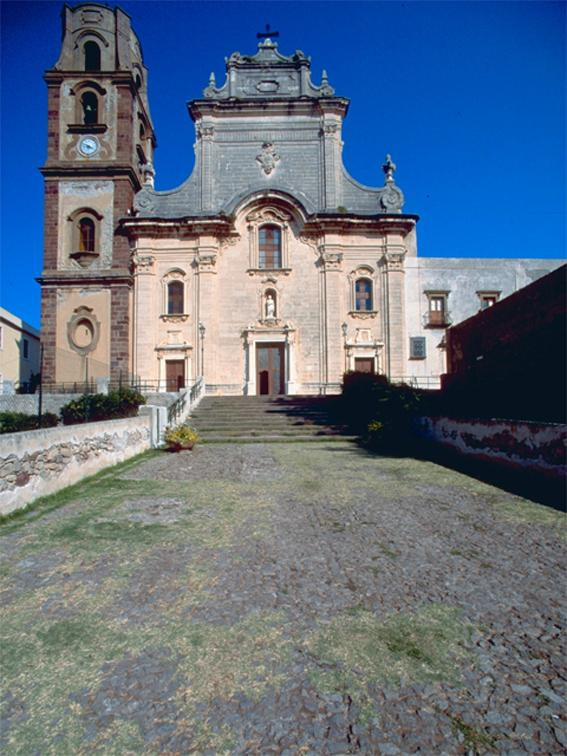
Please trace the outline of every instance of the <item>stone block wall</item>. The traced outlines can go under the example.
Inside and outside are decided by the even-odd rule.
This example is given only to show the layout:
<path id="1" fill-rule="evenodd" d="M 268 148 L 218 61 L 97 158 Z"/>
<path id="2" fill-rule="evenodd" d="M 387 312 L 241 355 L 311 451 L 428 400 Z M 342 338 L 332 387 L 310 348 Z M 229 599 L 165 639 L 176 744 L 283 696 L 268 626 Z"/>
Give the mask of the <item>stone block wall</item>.
<path id="1" fill-rule="evenodd" d="M 150 448 L 153 423 L 152 413 L 148 412 L 137 417 L 71 426 L 67 426 L 8 434 L 0 436 L 0 514 L 7 514 L 23 507 L 40 497 L 54 493 L 107 467 L 124 461 Z"/>
<path id="2" fill-rule="evenodd" d="M 472 459 L 491 462 L 510 469 L 518 469 L 539 474 L 548 479 L 556 481 L 564 480 L 566 476 L 567 426 L 562 424 L 552 424 L 503 420 L 464 420 L 441 417 L 424 417 L 419 419 L 416 429 L 419 437 L 452 452 Z"/>
<path id="3" fill-rule="evenodd" d="M 0 412 L 16 412 L 34 415 L 38 413 L 39 395 L 37 394 L 26 394 L 0 395 Z M 44 394 L 42 402 L 42 413 L 53 413 L 58 415 L 62 407 L 68 403 L 81 397 L 82 393 L 70 393 L 66 394 Z"/>

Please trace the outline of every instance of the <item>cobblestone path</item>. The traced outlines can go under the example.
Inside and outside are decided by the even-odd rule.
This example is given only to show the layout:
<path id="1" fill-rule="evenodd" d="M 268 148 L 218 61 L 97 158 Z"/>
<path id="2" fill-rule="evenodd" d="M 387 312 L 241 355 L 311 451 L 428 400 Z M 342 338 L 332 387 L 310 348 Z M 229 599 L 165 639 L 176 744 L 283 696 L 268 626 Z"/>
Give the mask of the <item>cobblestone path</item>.
<path id="1" fill-rule="evenodd" d="M 207 445 L 182 454 L 153 453 L 51 498 L 32 512 L 2 524 L 2 729 L 0 751 L 6 754 L 150 754 L 223 753 L 272 754 L 412 753 L 439 754 L 524 753 L 561 754 L 565 751 L 564 649 L 561 633 L 564 606 L 563 515 L 429 462 L 372 457 L 351 444 L 322 442 L 315 444 Z"/>

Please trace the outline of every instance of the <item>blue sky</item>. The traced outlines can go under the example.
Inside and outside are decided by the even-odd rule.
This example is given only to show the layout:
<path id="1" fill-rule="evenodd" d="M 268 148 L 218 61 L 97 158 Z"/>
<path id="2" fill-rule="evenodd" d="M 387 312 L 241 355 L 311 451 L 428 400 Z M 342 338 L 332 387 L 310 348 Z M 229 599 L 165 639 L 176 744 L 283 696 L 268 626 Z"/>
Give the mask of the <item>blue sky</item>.
<path id="1" fill-rule="evenodd" d="M 256 33 L 268 23 L 280 32 L 279 49 L 287 55 L 299 48 L 312 57 L 313 80 L 318 83 L 324 67 L 337 93 L 352 100 L 343 133 L 345 168 L 360 182 L 377 187 L 384 182 L 380 166 L 389 151 L 398 167 L 396 178 L 406 197 L 405 211 L 419 214 L 418 249 L 422 256 L 489 257 L 565 257 L 566 88 L 565 47 L 566 5 L 562 2 L 161 2 L 122 2 L 141 41 L 148 70 L 150 103 L 158 140 L 156 189 L 177 187 L 192 171 L 194 131 L 186 110 L 186 101 L 200 97 L 213 69 L 219 84 L 224 81 L 224 58 L 232 52 L 253 53 L 257 46 Z M 41 76 L 58 58 L 61 37 L 60 2 L 1 2 L 1 235 L 0 304 L 34 325 L 39 325 L 39 286 L 34 280 L 42 269 L 43 183 L 38 168 L 46 159 L 46 87 Z"/>

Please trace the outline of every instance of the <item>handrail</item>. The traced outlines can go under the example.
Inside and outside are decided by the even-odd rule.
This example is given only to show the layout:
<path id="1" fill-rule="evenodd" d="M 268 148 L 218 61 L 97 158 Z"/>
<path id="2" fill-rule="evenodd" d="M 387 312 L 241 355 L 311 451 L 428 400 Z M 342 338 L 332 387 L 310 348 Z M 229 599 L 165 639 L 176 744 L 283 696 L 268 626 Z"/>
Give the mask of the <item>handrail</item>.
<path id="1" fill-rule="evenodd" d="M 168 408 L 168 425 L 175 425 L 179 417 L 183 412 L 185 408 L 187 397 L 187 391 L 183 390 L 178 398 Z"/>
<path id="2" fill-rule="evenodd" d="M 204 389 L 204 379 L 200 375 L 189 390 L 182 390 L 179 397 L 168 407 L 168 425 L 176 425 L 180 417 L 184 416 L 188 400 L 190 409 L 200 397 Z"/>
<path id="3" fill-rule="evenodd" d="M 191 388 L 190 393 L 190 403 L 192 406 L 197 399 L 198 399 L 202 392 L 204 385 L 204 381 L 203 376 L 199 376 Z"/>

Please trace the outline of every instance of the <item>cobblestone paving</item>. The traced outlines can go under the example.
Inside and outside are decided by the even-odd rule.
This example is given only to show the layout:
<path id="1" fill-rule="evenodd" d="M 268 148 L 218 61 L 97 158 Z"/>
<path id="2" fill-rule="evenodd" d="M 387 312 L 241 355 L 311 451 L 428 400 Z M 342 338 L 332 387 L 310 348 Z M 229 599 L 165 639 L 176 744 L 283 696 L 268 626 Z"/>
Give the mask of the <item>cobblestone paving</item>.
<path id="1" fill-rule="evenodd" d="M 316 444 L 210 445 L 176 455 L 153 453 L 50 499 L 41 506 L 2 525 L 3 681 L 1 751 L 8 754 L 244 753 L 257 754 L 399 754 L 564 753 L 566 746 L 564 640 L 564 515 L 428 462 L 370 456 L 349 443 Z"/>

